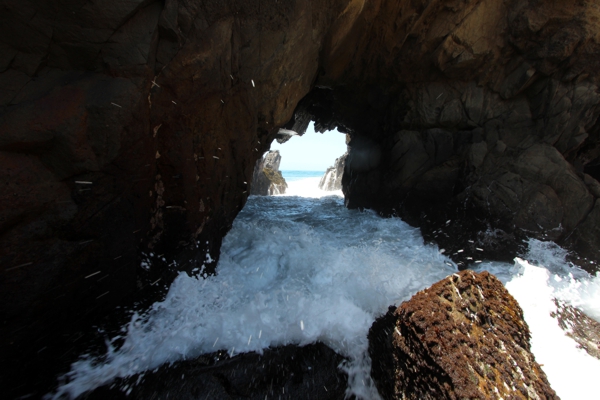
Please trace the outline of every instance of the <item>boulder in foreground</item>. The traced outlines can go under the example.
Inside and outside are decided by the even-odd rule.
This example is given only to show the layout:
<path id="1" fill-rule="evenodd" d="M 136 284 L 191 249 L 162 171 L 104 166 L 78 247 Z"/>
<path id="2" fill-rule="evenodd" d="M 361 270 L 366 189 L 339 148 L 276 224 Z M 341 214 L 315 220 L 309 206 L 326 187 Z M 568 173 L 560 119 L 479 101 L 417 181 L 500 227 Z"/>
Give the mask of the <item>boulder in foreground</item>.
<path id="1" fill-rule="evenodd" d="M 372 376 L 383 399 L 461 399 L 465 398 L 496 399 L 559 399 L 530 350 L 530 333 L 519 305 L 503 286 L 501 282 L 488 272 L 477 273 L 467 270 L 452 275 L 417 294 L 394 310 L 390 308 L 387 314 L 375 321 L 369 333 L 369 351 L 372 358 Z"/>

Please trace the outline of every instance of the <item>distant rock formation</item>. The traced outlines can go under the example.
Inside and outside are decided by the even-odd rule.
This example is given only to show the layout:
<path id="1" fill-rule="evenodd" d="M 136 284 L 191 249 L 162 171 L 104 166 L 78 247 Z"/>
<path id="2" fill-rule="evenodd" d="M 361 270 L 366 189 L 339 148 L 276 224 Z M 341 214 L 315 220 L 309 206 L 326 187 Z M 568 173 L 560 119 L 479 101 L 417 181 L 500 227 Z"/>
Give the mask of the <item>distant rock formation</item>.
<path id="1" fill-rule="evenodd" d="M 487 272 L 477 273 L 468 270 L 450 276 L 417 294 L 376 321 L 369 332 L 369 349 L 372 359 L 372 376 L 383 399 L 434 399 L 483 398 L 487 399 L 516 398 L 559 399 L 530 350 L 530 334 L 521 309 L 499 280 Z"/>
<path id="2" fill-rule="evenodd" d="M 334 165 L 328 168 L 322 178 L 319 184 L 319 188 L 322 190 L 329 191 L 342 190 L 342 179 L 344 171 L 344 167 L 345 163 L 348 153 L 346 153 L 335 160 Z"/>
<path id="3" fill-rule="evenodd" d="M 281 160 L 281 156 L 278 150 L 270 151 L 260 160 L 256 164 L 253 175 L 253 180 L 250 193 L 252 195 L 259 195 L 263 196 L 280 194 L 284 194 L 287 188 L 287 184 L 280 171 L 279 172 L 279 167 Z"/>

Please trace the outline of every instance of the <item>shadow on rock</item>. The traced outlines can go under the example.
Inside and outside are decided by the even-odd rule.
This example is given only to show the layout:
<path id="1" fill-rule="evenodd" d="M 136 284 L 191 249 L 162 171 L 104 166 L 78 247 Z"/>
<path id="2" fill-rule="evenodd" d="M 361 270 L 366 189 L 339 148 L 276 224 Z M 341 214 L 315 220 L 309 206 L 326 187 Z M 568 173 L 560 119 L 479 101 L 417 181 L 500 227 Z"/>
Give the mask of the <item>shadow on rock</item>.
<path id="1" fill-rule="evenodd" d="M 230 358 L 224 351 L 201 356 L 193 360 L 180 361 L 168 366 L 164 366 L 153 372 L 116 380 L 112 384 L 101 387 L 81 397 L 87 399 L 177 399 L 263 399 L 267 398 L 288 399 L 344 399 L 347 383 L 347 377 L 338 367 L 345 359 L 321 343 L 301 347 L 290 345 L 265 350 L 263 354 L 251 353 L 241 354 Z"/>

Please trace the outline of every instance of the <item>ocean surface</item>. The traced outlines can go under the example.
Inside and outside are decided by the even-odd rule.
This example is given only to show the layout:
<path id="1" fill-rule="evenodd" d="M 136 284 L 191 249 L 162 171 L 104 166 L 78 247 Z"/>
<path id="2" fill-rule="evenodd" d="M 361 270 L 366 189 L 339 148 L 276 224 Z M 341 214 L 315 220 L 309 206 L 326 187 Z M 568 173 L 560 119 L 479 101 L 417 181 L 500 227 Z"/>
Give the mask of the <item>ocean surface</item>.
<path id="1" fill-rule="evenodd" d="M 100 358 L 84 355 L 76 362 L 53 397 L 74 397 L 114 379 L 153 369 L 164 363 L 189 358 L 222 349 L 234 354 L 251 351 L 261 351 L 270 346 L 323 342 L 350 360 L 340 366 L 350 377 L 347 392 L 363 399 L 379 399 L 378 394 L 369 376 L 370 360 L 367 351 L 367 333 L 374 319 L 386 312 L 388 306 L 407 300 L 416 292 L 457 271 L 456 265 L 436 246 L 424 244 L 420 231 L 397 219 L 385 219 L 370 211 L 349 210 L 344 207 L 341 192 L 323 192 L 317 188 L 322 172 L 282 171 L 289 185 L 288 194 L 268 197 L 251 196 L 223 242 L 221 257 L 214 276 L 189 277 L 183 272 L 173 282 L 164 301 L 155 303 L 145 314 L 135 313 L 120 337 L 107 339 L 107 353 Z M 583 310 L 590 316 L 600 321 L 600 276 L 593 276 L 565 262 L 565 252 L 554 244 L 531 240 L 528 255 L 509 264 L 485 261 L 472 266 L 476 270 L 488 270 L 496 275 L 520 304 L 532 334 L 532 351 L 546 373 L 553 388 L 562 399 L 599 399 L 597 380 L 600 375 L 600 360 L 591 357 L 560 329 L 556 320 L 549 315 L 556 309 L 553 299 L 559 299 Z"/>
<path id="2" fill-rule="evenodd" d="M 297 181 L 309 178 L 320 178 L 324 175 L 325 171 L 280 171 L 288 183 L 293 182 L 297 182 Z"/>

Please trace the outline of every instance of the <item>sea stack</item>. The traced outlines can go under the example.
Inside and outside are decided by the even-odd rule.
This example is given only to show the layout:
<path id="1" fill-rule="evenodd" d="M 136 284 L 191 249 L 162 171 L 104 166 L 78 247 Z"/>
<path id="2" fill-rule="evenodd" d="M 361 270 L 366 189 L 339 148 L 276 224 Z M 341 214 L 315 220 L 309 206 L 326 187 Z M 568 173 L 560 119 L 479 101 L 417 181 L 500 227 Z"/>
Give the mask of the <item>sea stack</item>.
<path id="1" fill-rule="evenodd" d="M 319 184 L 319 188 L 326 191 L 334 191 L 342 189 L 342 179 L 344 171 L 345 162 L 348 154 L 346 153 L 335 160 L 334 165 L 328 168 L 322 178 Z"/>
<path id="2" fill-rule="evenodd" d="M 280 194 L 284 194 L 287 188 L 287 184 L 280 171 L 279 172 L 279 167 L 281 160 L 281 156 L 278 150 L 277 150 L 267 152 L 263 158 L 257 161 L 253 175 L 253 180 L 250 193 L 253 195 L 259 195 L 263 196 Z"/>

